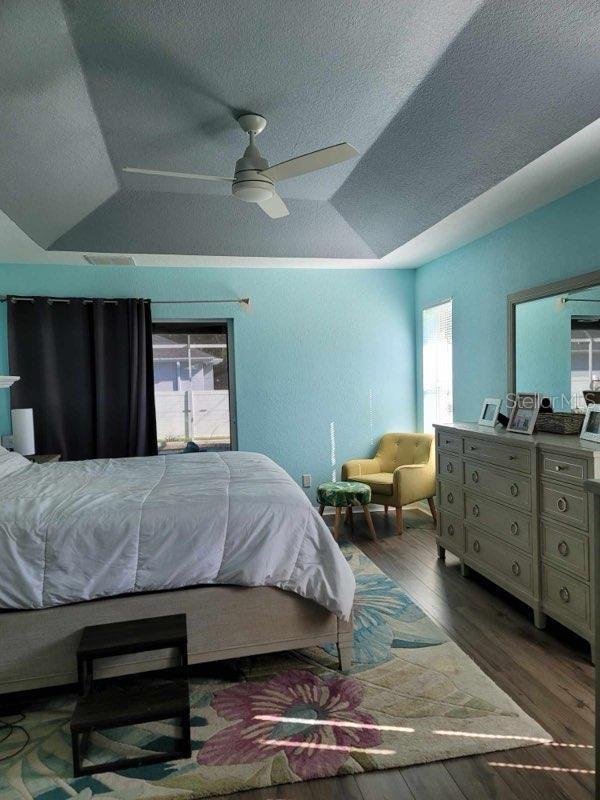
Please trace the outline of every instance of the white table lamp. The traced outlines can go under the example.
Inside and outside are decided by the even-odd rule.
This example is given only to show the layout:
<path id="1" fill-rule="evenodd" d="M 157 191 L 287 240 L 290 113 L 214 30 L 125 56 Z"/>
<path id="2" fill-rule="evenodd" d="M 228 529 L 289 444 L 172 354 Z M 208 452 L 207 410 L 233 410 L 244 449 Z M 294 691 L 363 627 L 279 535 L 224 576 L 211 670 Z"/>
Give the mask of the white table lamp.
<path id="1" fill-rule="evenodd" d="M 35 438 L 34 433 L 33 410 L 29 409 L 14 409 L 11 411 L 13 438 L 13 447 L 15 451 L 25 456 L 35 454 Z"/>

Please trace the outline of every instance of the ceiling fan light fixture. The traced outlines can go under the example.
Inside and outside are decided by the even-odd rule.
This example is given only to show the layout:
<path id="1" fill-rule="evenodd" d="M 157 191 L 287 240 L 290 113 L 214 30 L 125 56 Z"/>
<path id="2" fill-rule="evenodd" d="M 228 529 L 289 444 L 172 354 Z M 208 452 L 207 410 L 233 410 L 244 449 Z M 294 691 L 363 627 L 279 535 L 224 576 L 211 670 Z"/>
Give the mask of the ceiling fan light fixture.
<path id="1" fill-rule="evenodd" d="M 237 198 L 247 202 L 259 203 L 268 200 L 274 196 L 274 189 L 272 185 L 262 180 L 242 180 L 244 181 L 235 182 L 232 187 L 232 192 Z"/>

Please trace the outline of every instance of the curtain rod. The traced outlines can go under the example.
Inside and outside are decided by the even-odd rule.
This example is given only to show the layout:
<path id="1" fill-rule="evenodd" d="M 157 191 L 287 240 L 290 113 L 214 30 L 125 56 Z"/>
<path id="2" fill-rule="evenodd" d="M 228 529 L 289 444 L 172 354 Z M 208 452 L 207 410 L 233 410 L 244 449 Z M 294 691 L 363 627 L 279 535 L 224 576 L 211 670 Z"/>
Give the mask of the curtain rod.
<path id="1" fill-rule="evenodd" d="M 241 305 L 249 306 L 250 302 L 250 297 L 227 299 L 195 300 L 173 300 L 169 301 L 151 300 L 144 300 L 154 305 L 161 304 L 229 304 L 233 303 Z M 58 303 L 70 303 L 72 298 L 56 298 L 51 297 L 47 298 L 49 304 Z M 23 301 L 27 301 L 32 302 L 40 296 L 33 296 L 29 297 L 16 297 L 12 298 L 12 302 Z M 120 300 L 112 299 L 102 298 L 102 302 L 110 304 L 117 304 Z M 0 302 L 7 302 L 8 297 L 4 295 L 0 297 Z M 91 303 L 95 300 L 89 299 L 84 299 L 83 303 Z"/>
<path id="2" fill-rule="evenodd" d="M 600 302 L 600 299 L 588 298 L 590 299 L 582 298 L 574 298 L 565 297 L 561 298 L 561 303 L 574 302 L 583 302 L 587 303 L 594 302 Z"/>
<path id="3" fill-rule="evenodd" d="M 196 303 L 205 304 L 222 303 L 220 304 L 234 303 L 242 305 L 250 305 L 250 297 L 243 297 L 245 298 L 225 299 L 197 300 L 174 300 L 168 301 L 152 300 L 148 301 L 154 305 L 159 304 L 187 304 L 191 303 L 196 304 Z"/>

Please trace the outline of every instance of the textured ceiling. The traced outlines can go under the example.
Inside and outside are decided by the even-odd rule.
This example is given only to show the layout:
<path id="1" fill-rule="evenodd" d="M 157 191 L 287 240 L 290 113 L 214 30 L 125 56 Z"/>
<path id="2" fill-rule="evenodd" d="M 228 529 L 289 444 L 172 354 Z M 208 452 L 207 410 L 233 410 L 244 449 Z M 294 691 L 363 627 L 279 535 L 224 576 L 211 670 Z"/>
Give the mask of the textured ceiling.
<path id="1" fill-rule="evenodd" d="M 0 207 L 40 245 L 58 250 L 247 256 L 368 258 L 384 254 L 406 242 L 600 116 L 598 65 L 600 13 L 596 0 L 452 0 L 353 2 L 346 0 L 278 0 L 230 1 L 74 0 L 4 0 L 0 5 L 0 141 Z M 227 186 L 122 174 L 124 165 L 229 175 L 246 142 L 233 118 L 244 109 L 265 114 L 269 125 L 257 142 L 270 163 L 346 139 L 362 152 L 361 159 L 279 184 L 292 215 L 282 220 L 269 220 L 256 208 L 226 196 Z"/>
<path id="2" fill-rule="evenodd" d="M 54 243 L 52 249 L 120 253 L 201 253 L 205 255 L 264 256 L 266 249 L 271 257 L 336 258 L 370 258 L 371 250 L 329 203 L 292 199 L 287 201 L 291 214 L 273 224 L 255 205 L 242 203 L 230 197 L 194 195 L 160 192 L 141 192 L 121 191 Z M 228 220 L 227 229 L 221 236 L 224 220 Z M 174 240 L 170 232 L 176 233 L 176 249 Z"/>
<path id="3" fill-rule="evenodd" d="M 477 12 L 359 164 L 331 201 L 379 257 L 403 244 L 598 118 L 600 114 L 600 4 L 595 0 L 524 0 L 492 0 Z"/>
<path id="4" fill-rule="evenodd" d="M 1 0 L 0 5 L 0 208 L 19 224 L 37 243 L 46 248 L 61 234 L 68 230 L 119 189 L 86 87 L 84 78 L 63 15 L 59 0 Z"/>
<path id="5" fill-rule="evenodd" d="M 234 118 L 245 110 L 258 112 L 268 118 L 268 127 L 258 142 L 271 164 L 348 138 L 362 152 L 370 147 L 406 99 L 412 94 L 478 5 L 480 0 L 400 2 L 389 0 L 379 3 L 376 15 L 370 2 L 268 1 L 180 0 L 176 2 L 84 2 L 65 0 L 67 17 L 114 167 L 149 164 L 161 169 L 230 175 L 247 141 Z M 285 188 L 287 197 L 326 199 L 340 186 L 355 166 L 350 163 L 292 181 Z M 124 176 L 123 185 L 138 187 L 131 176 Z M 437 20 L 434 32 L 428 29 L 433 15 Z M 418 56 L 412 46 L 416 37 L 420 44 Z"/>

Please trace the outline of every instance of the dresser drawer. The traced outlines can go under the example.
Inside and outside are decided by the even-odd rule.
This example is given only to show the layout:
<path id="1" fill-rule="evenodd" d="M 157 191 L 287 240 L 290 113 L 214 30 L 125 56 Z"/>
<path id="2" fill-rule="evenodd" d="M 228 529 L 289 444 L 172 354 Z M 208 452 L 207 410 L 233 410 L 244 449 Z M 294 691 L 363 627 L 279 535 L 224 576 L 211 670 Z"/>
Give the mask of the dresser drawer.
<path id="1" fill-rule="evenodd" d="M 462 483 L 462 462 L 460 456 L 450 453 L 440 451 L 438 454 L 438 473 L 441 480 L 454 481 Z"/>
<path id="2" fill-rule="evenodd" d="M 442 511 L 440 514 L 440 521 L 437 533 L 439 542 L 442 546 L 447 547 L 451 550 L 462 553 L 464 550 L 464 528 L 462 519 L 446 512 Z"/>
<path id="3" fill-rule="evenodd" d="M 531 510 L 531 479 L 518 474 L 501 472 L 491 467 L 482 466 L 472 462 L 465 462 L 464 473 L 464 482 L 467 487 L 471 488 L 516 507 Z"/>
<path id="4" fill-rule="evenodd" d="M 531 456 L 529 450 L 521 447 L 517 447 L 506 445 L 491 444 L 478 439 L 472 439 L 466 438 L 464 444 L 464 453 L 478 459 L 503 467 L 507 467 L 527 473 L 531 473 Z"/>
<path id="5" fill-rule="evenodd" d="M 528 592 L 532 592 L 533 582 L 533 571 L 531 558 L 482 532 L 466 526 L 465 533 L 466 544 L 465 551 L 476 570 L 476 563 L 480 563 L 502 576 L 510 583 Z"/>
<path id="6" fill-rule="evenodd" d="M 463 491 L 461 487 L 450 482 L 440 481 L 440 507 L 457 515 L 462 516 L 463 512 Z"/>
<path id="7" fill-rule="evenodd" d="M 567 622 L 573 623 L 580 628 L 589 628 L 591 624 L 590 592 L 588 585 L 566 573 L 545 564 L 542 570 L 542 600 L 544 610 L 551 616 L 555 616 L 560 620 L 564 618 Z"/>
<path id="8" fill-rule="evenodd" d="M 442 430 L 437 432 L 437 448 L 443 450 L 459 453 L 462 453 L 462 436 L 451 433 Z"/>
<path id="9" fill-rule="evenodd" d="M 544 480 L 540 481 L 540 512 L 544 515 L 559 520 L 564 524 L 572 525 L 583 530 L 588 530 L 588 499 L 584 491 L 573 486 L 562 486 Z"/>
<path id="10" fill-rule="evenodd" d="M 541 550 L 544 560 L 565 571 L 585 580 L 589 579 L 589 538 L 584 534 L 569 530 L 547 523 L 541 523 Z"/>
<path id="11" fill-rule="evenodd" d="M 542 477 L 551 477 L 562 481 L 563 480 L 576 483 L 581 483 L 587 479 L 588 473 L 588 463 L 586 459 L 568 455 L 564 455 L 542 451 L 540 454 L 540 473 Z"/>
<path id="12" fill-rule="evenodd" d="M 468 491 L 465 491 L 465 522 L 481 527 L 510 544 L 529 553 L 532 553 L 532 526 L 531 519 L 526 515 Z"/>

